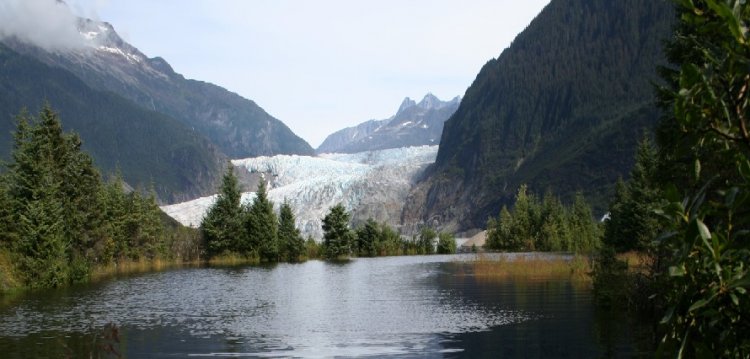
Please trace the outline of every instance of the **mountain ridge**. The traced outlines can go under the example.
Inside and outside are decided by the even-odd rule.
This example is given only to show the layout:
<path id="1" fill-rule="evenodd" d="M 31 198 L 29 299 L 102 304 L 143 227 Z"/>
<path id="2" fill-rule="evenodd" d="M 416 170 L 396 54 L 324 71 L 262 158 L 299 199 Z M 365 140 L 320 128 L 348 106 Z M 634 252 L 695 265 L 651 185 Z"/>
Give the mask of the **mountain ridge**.
<path id="1" fill-rule="evenodd" d="M 553 0 L 501 54 L 484 65 L 467 91 L 457 111 L 445 124 L 436 162 L 411 192 L 403 213 L 403 221 L 427 223 L 449 230 L 459 231 L 484 228 L 487 218 L 497 216 L 502 205 L 509 205 L 520 184 L 528 184 L 531 191 L 541 194 L 549 189 L 561 196 L 564 201 L 571 201 L 575 192 L 580 191 L 592 202 L 596 211 L 602 213 L 617 177 L 627 177 L 637 141 L 645 130 L 651 129 L 660 116 L 653 102 L 652 83 L 658 81 L 656 66 L 666 63 L 661 50 L 661 40 L 671 34 L 673 8 L 668 1 L 629 0 L 620 2 L 603 2 L 592 0 Z"/>
<path id="2" fill-rule="evenodd" d="M 335 132 L 328 136 L 315 152 L 319 153 L 353 153 L 394 148 L 437 144 L 445 121 L 456 109 L 460 102 L 460 97 L 456 96 L 451 101 L 442 101 L 429 92 L 419 103 L 406 96 L 400 104 L 396 114 L 387 119 L 379 120 L 371 120 Z"/>
<path id="3" fill-rule="evenodd" d="M 221 87 L 207 82 L 189 79 L 174 71 L 167 61 L 160 57 L 149 58 L 134 46 L 124 41 L 109 23 L 79 18 L 78 29 L 85 41 L 86 46 L 65 51 L 49 51 L 35 45 L 15 40 L 3 41 L 16 52 L 34 57 L 50 66 L 63 68 L 73 73 L 94 89 L 115 92 L 144 108 L 165 114 L 202 133 L 227 155 L 233 158 L 279 154 L 313 154 L 314 150 L 306 142 L 296 135 L 282 122 L 270 115 L 253 101 Z"/>

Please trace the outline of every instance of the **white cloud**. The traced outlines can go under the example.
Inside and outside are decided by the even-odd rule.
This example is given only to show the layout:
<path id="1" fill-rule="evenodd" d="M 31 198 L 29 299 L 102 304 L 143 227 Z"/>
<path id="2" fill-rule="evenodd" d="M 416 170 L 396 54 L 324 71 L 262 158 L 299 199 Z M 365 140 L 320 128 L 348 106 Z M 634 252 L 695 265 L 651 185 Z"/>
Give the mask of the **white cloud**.
<path id="1" fill-rule="evenodd" d="M 25 42 L 31 43 L 50 51 L 61 51 L 74 48 L 82 48 L 85 44 L 84 39 L 80 34 L 77 28 L 77 19 L 66 3 L 56 0 L 3 0 L 0 4 L 0 39 L 15 38 Z"/>

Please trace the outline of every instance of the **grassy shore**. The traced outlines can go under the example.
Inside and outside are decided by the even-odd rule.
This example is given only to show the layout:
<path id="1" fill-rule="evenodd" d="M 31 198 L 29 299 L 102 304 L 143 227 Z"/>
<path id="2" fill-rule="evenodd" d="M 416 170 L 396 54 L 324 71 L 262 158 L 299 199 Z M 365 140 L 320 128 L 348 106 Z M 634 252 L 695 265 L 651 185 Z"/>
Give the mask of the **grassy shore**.
<path id="1" fill-rule="evenodd" d="M 175 268 L 186 267 L 197 267 L 203 265 L 204 261 L 188 261 L 169 259 L 156 258 L 149 260 L 144 258 L 136 261 L 132 260 L 122 260 L 105 265 L 101 265 L 93 267 L 90 274 L 90 280 L 93 282 L 100 280 L 122 275 L 137 274 L 162 271 Z"/>
<path id="2" fill-rule="evenodd" d="M 13 292 L 19 290 L 22 286 L 20 282 L 12 264 L 12 261 L 8 252 L 1 248 L 0 249 L 0 295 L 7 293 Z"/>
<path id="3" fill-rule="evenodd" d="M 579 281 L 590 282 L 591 267 L 588 259 L 581 256 L 574 256 L 570 258 L 530 254 L 526 255 L 516 255 L 512 256 L 485 254 L 480 253 L 472 260 L 464 262 L 465 268 L 460 274 L 473 276 L 479 279 L 494 280 L 521 279 L 527 280 L 544 279 L 568 279 Z"/>

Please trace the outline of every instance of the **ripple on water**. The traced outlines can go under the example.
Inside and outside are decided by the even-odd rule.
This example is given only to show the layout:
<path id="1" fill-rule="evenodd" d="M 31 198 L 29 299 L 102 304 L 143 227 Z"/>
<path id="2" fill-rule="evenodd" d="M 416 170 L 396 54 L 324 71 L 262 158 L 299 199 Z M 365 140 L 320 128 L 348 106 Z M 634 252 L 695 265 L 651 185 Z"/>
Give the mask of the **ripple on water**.
<path id="1" fill-rule="evenodd" d="M 125 330 L 147 331 L 156 328 L 168 328 L 178 340 L 217 339 L 239 349 L 232 353 L 216 352 L 190 354 L 196 356 L 324 356 L 394 355 L 423 352 L 429 348 L 444 351 L 435 341 L 449 334 L 481 331 L 538 318 L 540 314 L 479 303 L 437 284 L 439 277 L 449 275 L 442 266 L 447 260 L 444 256 L 361 259 L 343 265 L 312 261 L 301 264 L 281 264 L 272 268 L 188 269 L 157 273 L 47 294 L 31 295 L 13 307 L 0 308 L 0 336 L 22 337 L 41 332 L 86 333 L 112 322 Z"/>

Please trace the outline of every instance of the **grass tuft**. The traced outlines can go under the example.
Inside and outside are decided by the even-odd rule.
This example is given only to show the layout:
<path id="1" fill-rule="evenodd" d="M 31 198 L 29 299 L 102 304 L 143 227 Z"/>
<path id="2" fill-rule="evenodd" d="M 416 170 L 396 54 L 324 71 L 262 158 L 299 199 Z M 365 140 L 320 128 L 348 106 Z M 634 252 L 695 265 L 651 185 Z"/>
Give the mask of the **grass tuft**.
<path id="1" fill-rule="evenodd" d="M 519 255 L 515 256 L 478 254 L 474 260 L 465 262 L 469 269 L 461 274 L 466 275 L 472 275 L 480 279 L 500 280 L 513 279 L 537 279 L 541 280 L 552 279 L 570 279 L 578 281 L 590 281 L 591 266 L 588 260 L 581 256 L 575 256 L 571 258 L 530 255 Z"/>

